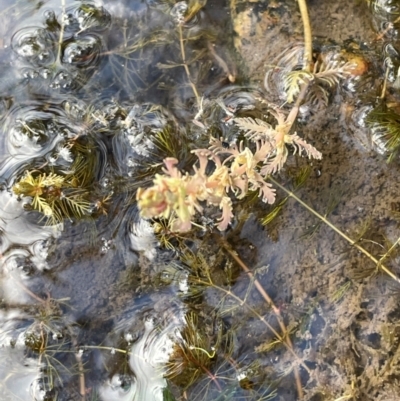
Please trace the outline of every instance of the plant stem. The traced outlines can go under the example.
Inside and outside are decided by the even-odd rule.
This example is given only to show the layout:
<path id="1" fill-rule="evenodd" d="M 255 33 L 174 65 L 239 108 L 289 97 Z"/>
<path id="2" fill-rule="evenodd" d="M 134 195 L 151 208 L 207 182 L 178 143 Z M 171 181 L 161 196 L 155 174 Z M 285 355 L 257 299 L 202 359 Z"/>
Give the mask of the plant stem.
<path id="1" fill-rule="evenodd" d="M 120 349 L 112 347 L 104 346 L 96 346 L 82 345 L 82 348 L 85 349 L 92 349 L 107 350 L 113 352 L 117 352 L 127 354 L 129 354 L 129 352 L 125 350 Z"/>
<path id="2" fill-rule="evenodd" d="M 308 88 L 309 86 L 309 82 L 307 81 L 302 84 L 300 88 L 300 92 L 297 98 L 295 103 L 289 113 L 286 119 L 287 128 L 287 132 L 289 132 L 297 118 L 300 108 L 300 107 L 302 103 L 306 97 Z"/>
<path id="3" fill-rule="evenodd" d="M 196 98 L 196 101 L 199 108 L 201 104 L 201 100 L 199 94 L 195 85 L 192 80 L 190 72 L 188 65 L 186 61 L 185 47 L 184 44 L 182 26 L 181 24 L 178 24 L 179 37 L 181 53 L 182 60 L 182 64 L 184 68 L 190 85 Z"/>
<path id="4" fill-rule="evenodd" d="M 86 391 L 85 376 L 84 369 L 82 361 L 82 356 L 79 352 L 79 351 L 74 353 L 75 359 L 77 363 L 79 372 L 78 374 L 79 380 L 79 391 L 81 398 L 82 401 L 86 401 Z M 75 348 L 77 348 L 78 347 L 76 338 L 71 333 L 72 343 Z"/>
<path id="5" fill-rule="evenodd" d="M 303 61 L 305 71 L 310 72 L 312 64 L 312 35 L 311 26 L 309 18 L 306 0 L 298 0 L 299 7 L 303 24 L 304 34 L 304 39 L 305 45 Z"/>
<path id="6" fill-rule="evenodd" d="M 283 191 L 290 197 L 294 199 L 306 209 L 327 225 L 338 234 L 353 246 L 361 252 L 376 264 L 376 266 L 398 283 L 400 284 L 400 279 L 382 263 L 385 256 L 379 260 L 369 253 L 366 249 L 361 246 L 355 241 L 348 236 L 323 216 L 317 212 L 311 207 L 299 198 L 292 192 L 287 189 L 270 176 L 269 180 L 275 184 L 279 188 Z M 400 239 L 395 243 L 397 244 Z"/>
<path id="7" fill-rule="evenodd" d="M 62 13 L 61 16 L 61 25 L 59 37 L 58 46 L 57 61 L 61 63 L 61 59 L 62 45 L 64 38 L 64 33 L 65 25 L 64 21 L 65 15 L 65 11 L 66 7 L 65 0 L 61 0 Z"/>
<path id="8" fill-rule="evenodd" d="M 276 317 L 282 332 L 282 336 L 277 337 L 291 350 L 294 355 L 298 358 L 296 354 L 287 329 L 279 310 L 276 306 L 271 298 L 265 290 L 261 284 L 255 277 L 252 271 L 248 267 L 241 259 L 238 255 L 224 238 L 220 237 L 220 239 L 224 248 L 229 254 L 250 277 L 254 280 L 254 284 L 257 290 L 264 299 L 271 307 Z M 304 398 L 303 388 L 302 387 L 299 370 L 296 365 L 294 368 L 294 373 L 298 395 L 300 400 Z M 309 372 L 308 368 L 305 369 Z"/>
<path id="9" fill-rule="evenodd" d="M 210 286 L 221 292 L 225 293 L 226 296 L 236 300 L 239 305 L 243 305 L 246 309 L 261 321 L 270 330 L 280 343 L 282 343 L 287 349 L 294 357 L 300 366 L 301 365 L 310 375 L 311 372 L 307 365 L 300 359 L 293 349 L 294 348 L 289 346 L 284 337 L 275 330 L 266 319 L 266 318 L 258 313 L 256 309 L 253 308 L 239 297 L 230 291 L 223 288 L 215 285 L 210 281 L 204 281 L 200 279 L 196 279 L 196 283 L 201 284 L 205 286 Z"/>
<path id="10" fill-rule="evenodd" d="M 397 245 L 400 243 L 400 237 L 399 237 L 386 253 L 379 259 L 379 263 L 382 263 L 384 259 L 386 259 Z"/>
<path id="11" fill-rule="evenodd" d="M 16 285 L 21 288 L 30 296 L 39 302 L 43 304 L 47 303 L 45 302 L 47 301 L 39 297 L 31 291 L 15 277 L 13 277 Z"/>

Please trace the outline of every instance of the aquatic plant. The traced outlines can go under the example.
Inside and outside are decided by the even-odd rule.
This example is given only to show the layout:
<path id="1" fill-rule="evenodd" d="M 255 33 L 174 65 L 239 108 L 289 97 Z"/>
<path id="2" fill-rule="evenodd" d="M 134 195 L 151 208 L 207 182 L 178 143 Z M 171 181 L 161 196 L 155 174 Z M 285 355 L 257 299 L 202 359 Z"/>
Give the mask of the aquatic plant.
<path id="1" fill-rule="evenodd" d="M 387 257 L 391 253 L 395 247 L 400 241 L 400 237 L 381 258 L 377 258 L 360 245 L 332 223 L 324 216 L 320 214 L 311 207 L 304 202 L 297 196 L 291 191 L 287 189 L 282 185 L 272 178 L 269 179 L 282 190 L 290 197 L 294 199 L 315 216 L 322 222 L 329 226 L 333 230 L 354 247 L 362 253 L 376 265 L 376 271 L 382 270 L 386 274 L 394 280 L 395 282 L 400 283 L 400 279 L 388 268 L 382 263 Z"/>
<path id="2" fill-rule="evenodd" d="M 380 154 L 387 155 L 387 161 L 391 163 L 397 155 L 400 147 L 400 115 L 394 111 L 388 109 L 384 106 L 378 106 L 369 112 L 365 120 L 371 132 L 371 140 L 376 149 Z"/>
<path id="3" fill-rule="evenodd" d="M 180 334 L 178 337 L 178 341 L 174 344 L 173 351 L 167 364 L 166 378 L 177 384 L 182 388 L 188 388 L 198 380 L 202 375 L 207 374 L 216 357 L 219 346 L 220 338 L 212 345 L 210 339 L 200 327 L 204 326 L 199 324 L 199 318 L 197 314 L 189 311 L 185 316 L 185 326 L 180 330 Z"/>
<path id="4" fill-rule="evenodd" d="M 119 96 L 105 107 L 94 104 L 77 119 L 79 112 L 68 110 L 63 129 L 54 129 L 58 141 L 38 157 L 32 152 L 23 172 L 18 167 L 12 190 L 30 210 L 38 211 L 50 224 L 90 216 L 103 232 L 103 221 L 112 221 L 112 228 L 106 227 L 107 232 L 126 246 L 115 252 L 117 264 L 130 274 L 147 278 L 133 288 L 140 294 L 139 309 L 156 310 L 168 298 L 188 312 L 168 315 L 164 322 L 146 321 L 143 328 L 124 338 L 126 348 L 105 347 L 90 330 L 98 325 L 88 322 L 82 338 L 90 344 L 85 348 L 73 342 L 81 400 L 121 398 L 130 401 L 143 398 L 170 400 L 267 400 L 279 397 L 283 379 L 293 373 L 299 398 L 340 400 L 363 397 L 360 383 L 374 366 L 380 366 L 379 377 L 387 383 L 397 376 L 399 354 L 396 333 L 383 331 L 382 338 L 392 357 L 382 364 L 382 354 L 366 348 L 374 360 L 362 374 L 358 357 L 352 372 L 346 359 L 339 376 L 334 363 L 321 362 L 320 345 L 330 344 L 329 331 L 334 325 L 328 316 L 324 316 L 324 332 L 311 339 L 311 323 L 327 299 L 327 306 L 341 307 L 341 299 L 365 285 L 356 280 L 374 277 L 380 270 L 399 282 L 389 263 L 400 240 L 379 244 L 379 257 L 369 248 L 364 234 L 351 235 L 327 219 L 341 198 L 335 192 L 326 207 L 320 205 L 326 197 L 317 195 L 321 213 L 302 201 L 297 191 L 309 175 L 315 163 L 289 157 L 294 154 L 320 160 L 322 154 L 306 141 L 302 122 L 296 125 L 301 107 L 308 104 L 328 107 L 330 96 L 343 80 L 350 84 L 366 64 L 337 51 L 317 51 L 312 47 L 310 27 L 304 1 L 299 1 L 305 29 L 305 44 L 296 45 L 284 53 L 264 81 L 266 89 L 275 80 L 281 87 L 279 106 L 268 100 L 275 94 L 236 86 L 216 91 L 221 82 L 236 79 L 214 45 L 216 36 L 199 25 L 205 1 L 146 0 L 139 3 L 147 11 L 117 20 L 105 52 L 96 35 L 112 23 L 108 12 L 87 3 L 67 10 L 63 0 L 61 18 L 46 16 L 48 32 L 37 30 L 27 38 L 40 53 L 27 54 L 33 49 L 13 36 L 13 50 L 25 65 L 51 66 L 58 71 L 60 63 L 104 78 L 98 60 L 109 56 L 114 78 L 101 95 Z M 267 210 L 261 224 L 268 224 L 294 198 L 319 220 L 312 223 L 307 240 L 325 223 L 332 228 L 357 251 L 367 256 L 374 264 L 373 268 L 355 267 L 350 278 L 340 276 L 340 283 L 332 282 L 334 295 L 324 298 L 300 294 L 305 307 L 295 300 L 295 286 L 274 282 L 277 276 L 268 266 L 254 267 L 255 247 L 238 233 L 254 210 L 257 218 Z M 125 355 L 124 364 L 105 363 L 109 381 L 98 394 L 91 383 L 85 388 L 86 348 Z M 51 332 L 43 328 L 27 338 L 32 353 L 54 357 L 54 366 L 60 358 L 51 348 Z M 28 126 L 21 131 L 33 144 L 48 140 L 38 128 L 31 132 Z M 223 235 L 214 232 L 215 210 L 218 206 L 223 210 L 216 227 L 226 230 L 234 217 L 239 224 Z M 348 331 L 340 343 L 351 344 L 348 351 L 361 354 L 355 333 Z M 144 220 L 125 218 L 136 206 L 132 198 L 138 186 L 137 199 Z M 127 262 L 126 253 L 142 251 L 138 266 Z M 386 148 L 392 143 L 390 135 L 378 135 L 375 142 Z M 50 45 L 58 52 L 57 61 L 50 62 L 45 51 Z M 122 302 L 132 299 L 132 285 L 124 283 L 129 288 L 126 299 L 119 289 L 117 295 Z M 79 95 L 85 98 L 100 94 L 95 86 Z M 293 240 L 291 235 L 288 247 L 301 249 L 309 247 Z M 184 268 L 163 264 L 171 258 L 185 264 Z M 257 194 L 269 205 L 255 209 Z M 273 297 L 264 289 L 264 283 L 274 285 Z M 204 315 L 217 323 L 205 328 Z M 161 264 L 162 272 L 149 274 L 146 265 L 158 270 Z M 279 246 L 268 248 L 268 262 L 275 259 L 270 255 Z M 239 256 L 248 244 L 248 260 Z M 293 279 L 312 269 L 298 269 Z M 378 127 L 375 120 L 374 131 L 381 134 L 386 127 Z M 67 77 L 55 83 L 64 86 L 71 77 Z M 325 366 L 330 375 L 328 381 L 323 375 Z M 51 380 L 60 382 L 54 369 Z M 69 131 L 70 121 L 79 128 Z M 149 60 L 157 60 L 157 67 L 149 65 Z M 254 338 L 246 342 L 250 331 Z M 79 208 L 70 201 L 84 205 Z"/>
<path id="5" fill-rule="evenodd" d="M 211 146 L 207 149 L 196 149 L 192 151 L 199 159 L 199 167 L 194 167 L 194 174 L 182 174 L 174 167 L 179 160 L 165 159 L 166 168 L 163 175 L 157 174 L 152 187 L 145 190 L 140 188 L 137 193 L 138 205 L 144 218 L 167 218 L 176 216 L 171 226 L 171 231 L 188 231 L 191 227 L 195 213 L 203 213 L 201 202 L 222 208 L 222 215 L 217 225 L 220 230 L 225 230 L 233 217 L 232 201 L 227 195 L 231 189 L 237 199 L 241 199 L 247 195 L 249 191 L 258 191 L 263 201 L 272 204 L 275 200 L 274 190 L 266 180 L 268 176 L 281 170 L 287 159 L 290 147 L 300 154 L 305 153 L 309 158 L 320 159 L 322 154 L 292 130 L 301 106 L 308 101 L 323 103 L 326 107 L 328 100 L 328 90 L 338 85 L 339 81 L 348 78 L 357 78 L 366 71 L 366 62 L 361 58 L 344 53 L 326 52 L 313 61 L 311 33 L 305 2 L 299 2 L 303 19 L 305 32 L 305 45 L 292 47 L 289 53 L 279 56 L 278 68 L 274 67 L 267 72 L 264 83 L 268 90 L 270 81 L 283 82 L 284 97 L 287 103 L 294 103 L 287 115 L 283 107 L 272 104 L 260 99 L 268 107 L 267 112 L 275 120 L 272 124 L 267 120 L 251 117 L 235 117 L 235 113 L 223 107 L 229 117 L 242 132 L 249 143 L 246 147 L 241 141 L 226 144 L 226 140 L 211 138 Z M 198 112 L 193 121 L 201 127 L 208 129 L 200 120 L 204 112 L 203 102 L 191 78 L 190 71 L 186 63 L 181 29 L 180 40 L 183 60 L 186 73 L 197 100 Z M 185 22 L 183 8 L 177 21 L 180 29 Z M 214 164 L 214 172 L 208 173 L 209 169 L 207 159 Z M 298 61 L 302 58 L 302 68 L 298 70 Z"/>
<path id="6" fill-rule="evenodd" d="M 235 118 L 236 125 L 243 130 L 245 135 L 255 146 L 254 150 L 244 146 L 242 141 L 238 146 L 234 144 L 225 146 L 222 141 L 211 137 L 211 146 L 207 149 L 198 149 L 191 151 L 197 156 L 199 165 L 194 167 L 194 175 L 182 174 L 176 167 L 177 159 L 169 158 L 164 160 L 165 166 L 164 175 L 157 174 L 153 182 L 153 187 L 137 190 L 137 201 L 143 217 L 150 218 L 160 217 L 168 219 L 173 215 L 177 217 L 170 228 L 174 231 L 188 231 L 193 223 L 193 217 L 196 212 L 204 212 L 200 202 L 205 202 L 210 205 L 217 206 L 222 210 L 222 215 L 217 226 L 219 230 L 225 230 L 233 217 L 232 202 L 228 195 L 231 190 L 238 199 L 242 199 L 251 191 L 257 191 L 264 202 L 271 204 L 275 202 L 275 191 L 265 179 L 282 168 L 288 157 L 287 145 L 292 145 L 300 155 L 303 151 L 310 158 L 321 159 L 321 153 L 302 139 L 296 133 L 290 134 L 291 125 L 279 109 L 271 109 L 270 113 L 277 119 L 275 127 L 262 120 L 249 118 Z M 208 173 L 208 169 L 210 160 L 215 167 L 212 173 Z M 223 160 L 220 155 L 227 155 Z"/>
<path id="7" fill-rule="evenodd" d="M 77 363 L 79 372 L 83 373 L 83 365 L 71 352 L 71 344 L 76 345 L 76 340 L 73 329 L 68 321 L 64 318 L 61 305 L 65 305 L 68 299 L 52 299 L 49 294 L 48 299 L 43 299 L 23 285 L 21 282 L 17 285 L 35 302 L 29 309 L 23 312 L 15 307 L 1 313 L 0 318 L 2 325 L 0 336 L 2 362 L 0 367 L 1 389 L 3 396 L 10 400 L 31 398 L 35 400 L 53 400 L 69 391 L 65 388 L 72 372 L 76 373 Z M 8 371 L 3 369 L 6 360 Z M 80 381 L 82 385 L 82 377 Z"/>
<path id="8" fill-rule="evenodd" d="M 201 251 L 194 253 L 187 251 L 182 252 L 182 258 L 190 269 L 188 280 L 189 288 L 196 287 L 211 290 L 217 294 L 213 313 L 220 318 L 227 319 L 230 323 L 230 327 L 220 339 L 215 352 L 215 361 L 200 381 L 188 390 L 196 400 L 207 399 L 220 396 L 243 397 L 250 400 L 267 400 L 273 398 L 275 394 L 272 375 L 267 379 L 258 363 L 258 358 L 253 352 L 258 352 L 256 348 L 251 352 L 251 356 L 238 353 L 235 347 L 235 339 L 243 331 L 246 336 L 246 326 L 242 324 L 244 316 L 246 321 L 250 315 L 260 322 L 263 334 L 262 338 L 271 340 L 271 334 L 275 339 L 276 345 L 285 347 L 293 359 L 285 375 L 296 369 L 297 366 L 301 366 L 309 373 L 309 369 L 297 354 L 290 339 L 291 333 L 286 326 L 278 309 L 272 300 L 264 290 L 255 275 L 261 273 L 261 269 L 253 274 L 241 260 L 225 240 L 217 240 L 218 247 L 222 245 L 224 254 L 230 257 L 245 270 L 249 277 L 244 293 L 239 295 L 235 288 L 234 282 L 221 285 L 218 281 L 216 273 L 210 265 L 208 257 Z M 260 314 L 258 307 L 251 302 L 252 294 L 254 290 L 258 291 L 265 300 L 272 311 L 278 323 L 279 328 L 268 318 Z"/>
<path id="9" fill-rule="evenodd" d="M 85 191 L 78 189 L 64 176 L 53 173 L 43 174 L 32 171 L 27 171 L 24 175 L 13 187 L 13 192 L 17 195 L 30 199 L 30 204 L 33 210 L 41 212 L 50 224 L 56 224 L 62 222 L 64 218 L 81 218 L 90 214 L 91 209 L 91 205 L 85 198 Z"/>
<path id="10" fill-rule="evenodd" d="M 291 107 L 286 114 L 285 105 L 279 106 L 266 102 L 268 116 L 238 116 L 223 104 L 229 123 L 233 122 L 240 132 L 234 141 L 227 141 L 226 136 L 216 140 L 211 133 L 211 147 L 192 150 L 198 159 L 191 173 L 177 169 L 179 159 L 175 158 L 165 158 L 163 173 L 157 174 L 151 187 L 146 189 L 140 188 L 137 193 L 137 201 L 143 217 L 160 219 L 170 233 L 186 231 L 199 224 L 194 218 L 197 213 L 207 218 L 209 209 L 205 206 L 220 207 L 222 214 L 216 226 L 221 230 L 226 229 L 233 217 L 233 198 L 242 199 L 251 191 L 258 192 L 266 203 L 275 203 L 275 191 L 271 183 L 286 193 L 285 201 L 292 197 L 305 206 L 304 202 L 271 176 L 275 173 L 282 170 L 288 158 L 290 149 L 314 159 L 320 159 L 322 154 L 298 135 L 293 129 L 301 106 L 314 98 L 322 99 L 321 105 L 327 106 L 330 91 L 339 85 L 339 81 L 356 79 L 366 71 L 367 65 L 366 61 L 353 55 L 344 55 L 337 52 L 328 52 L 315 55 L 312 47 L 311 34 L 305 1 L 299 1 L 305 29 L 305 44 L 293 51 L 293 58 L 302 59 L 300 66 L 292 64 L 283 71 L 275 66 L 271 69 L 278 72 L 283 83 L 283 98 Z M 241 261 L 234 249 L 221 239 L 217 241 L 237 264 L 241 266 L 251 280 L 246 297 L 255 287 L 272 309 L 279 326 L 279 331 L 250 305 L 250 311 L 265 324 L 272 336 L 261 343 L 258 350 L 264 352 L 271 352 L 273 346 L 285 345 L 292 358 L 284 374 L 294 371 L 299 399 L 304 399 L 304 394 L 298 368 L 302 366 L 311 376 L 311 371 L 295 351 L 290 339 L 294 327 L 285 324 L 280 312 L 250 269 Z M 329 221 L 326 216 L 337 206 L 338 201 L 336 197 L 328 207 L 324 216 L 307 207 L 322 222 L 327 224 L 353 246 L 376 264 L 376 269 L 384 272 L 398 283 L 398 277 L 383 264 L 384 259 L 377 258 Z M 215 285 L 206 273 L 199 276 L 189 276 L 194 284 L 208 286 L 223 294 L 221 304 L 230 299 L 227 314 L 238 305 L 249 308 L 247 300 L 237 296 L 230 288 Z M 337 399 L 353 397 L 357 390 L 347 388 L 343 397 L 332 396 Z M 208 126 L 202 122 L 200 113 L 194 120 L 195 124 L 207 131 Z M 350 288 L 347 284 L 337 292 L 335 299 L 339 299 Z M 201 98 L 201 108 L 208 102 Z M 313 227 L 314 232 L 319 227 L 319 223 Z M 221 395 L 229 398 L 232 393 Z M 177 253 L 183 250 L 178 246 Z M 225 313 L 222 307 L 220 313 Z"/>

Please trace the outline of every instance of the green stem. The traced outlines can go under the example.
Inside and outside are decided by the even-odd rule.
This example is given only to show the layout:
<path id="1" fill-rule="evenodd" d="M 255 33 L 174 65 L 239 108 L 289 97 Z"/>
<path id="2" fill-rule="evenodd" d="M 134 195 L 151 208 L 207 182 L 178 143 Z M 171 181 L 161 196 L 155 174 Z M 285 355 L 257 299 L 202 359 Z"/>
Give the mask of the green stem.
<path id="1" fill-rule="evenodd" d="M 278 334 L 275 330 L 274 333 L 281 342 L 286 345 L 287 349 L 298 359 L 296 354 L 288 331 L 280 312 L 279 308 L 277 308 L 272 299 L 265 290 L 261 284 L 256 278 L 253 273 L 248 267 L 241 259 L 237 253 L 232 249 L 227 241 L 223 238 L 219 237 L 223 247 L 230 255 L 249 276 L 254 280 L 254 284 L 257 290 L 264 299 L 271 307 L 276 317 L 282 332 L 282 336 L 276 335 Z M 300 373 L 298 367 L 295 366 L 293 370 L 297 389 L 299 398 L 301 401 L 304 397 L 304 393 L 302 387 Z M 309 369 L 306 366 L 306 370 L 310 373 Z M 270 329 L 272 328 L 268 326 Z"/>
<path id="2" fill-rule="evenodd" d="M 287 342 L 288 336 L 284 334 L 282 335 L 277 332 L 274 328 L 266 319 L 263 315 L 262 315 L 255 309 L 245 302 L 239 297 L 230 291 L 218 286 L 217 286 L 210 281 L 204 281 L 200 279 L 196 279 L 196 283 L 212 287 L 219 291 L 224 292 L 225 296 L 230 297 L 236 301 L 239 305 L 243 305 L 246 309 L 261 321 L 274 335 L 278 339 L 281 344 L 283 344 L 296 360 L 296 362 L 300 365 L 311 375 L 311 372 L 307 365 L 301 360 L 295 352 L 292 345 Z M 295 372 L 298 371 L 298 367 L 294 367 Z"/>
<path id="3" fill-rule="evenodd" d="M 127 354 L 129 354 L 129 352 L 125 350 L 120 349 L 112 347 L 102 346 L 96 346 L 82 345 L 82 349 L 92 349 L 107 350 L 113 352 L 117 352 Z"/>
<path id="4" fill-rule="evenodd" d="M 280 184 L 274 179 L 271 177 L 268 179 L 273 183 L 290 197 L 294 199 L 306 209 L 327 225 L 338 234 L 353 246 L 361 252 L 376 264 L 376 266 L 398 283 L 400 284 L 400 279 L 392 272 L 385 266 L 382 263 L 383 258 L 380 260 L 377 259 L 355 241 L 348 236 L 339 229 L 332 223 L 323 216 L 317 212 L 293 193 Z"/>
<path id="5" fill-rule="evenodd" d="M 190 72 L 188 65 L 186 61 L 186 56 L 184 43 L 182 25 L 180 24 L 178 25 L 179 37 L 181 54 L 182 60 L 182 64 L 184 68 L 190 85 L 196 98 L 196 101 L 199 108 L 201 107 L 201 103 L 200 96 L 195 85 L 192 80 Z"/>
<path id="6" fill-rule="evenodd" d="M 312 35 L 311 26 L 309 18 L 306 0 L 298 0 L 299 7 L 303 24 L 304 34 L 304 38 L 305 46 L 303 62 L 304 64 L 304 70 L 310 72 L 312 64 Z"/>
<path id="7" fill-rule="evenodd" d="M 65 0 L 61 0 L 62 13 L 61 16 L 61 26 L 58 44 L 58 48 L 57 61 L 60 62 L 61 60 L 62 44 L 64 39 L 64 35 L 65 23 L 64 25 L 65 11 L 66 7 Z"/>

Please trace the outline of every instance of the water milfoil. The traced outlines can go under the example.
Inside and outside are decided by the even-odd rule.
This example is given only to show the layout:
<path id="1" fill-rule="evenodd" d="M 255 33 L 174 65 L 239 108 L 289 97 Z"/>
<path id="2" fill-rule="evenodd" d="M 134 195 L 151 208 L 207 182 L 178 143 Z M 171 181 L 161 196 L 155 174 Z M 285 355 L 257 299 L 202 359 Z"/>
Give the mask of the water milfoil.
<path id="1" fill-rule="evenodd" d="M 322 155 L 315 148 L 299 137 L 297 133 L 290 133 L 291 125 L 279 110 L 271 110 L 271 114 L 275 117 L 277 125 L 273 126 L 263 120 L 250 118 L 235 118 L 236 125 L 244 131 L 244 135 L 248 140 L 250 146 L 245 146 L 243 141 L 238 144 L 234 143 L 226 145 L 222 140 L 211 138 L 209 149 L 196 149 L 192 151 L 198 158 L 198 163 L 194 166 L 192 174 L 187 173 L 183 174 L 177 169 L 178 160 L 174 158 L 168 158 L 164 160 L 165 167 L 162 174 L 156 174 L 152 187 L 145 189 L 140 188 L 137 193 L 138 204 L 143 218 L 163 218 L 168 219 L 173 215 L 172 230 L 184 232 L 191 229 L 196 213 L 204 214 L 203 203 L 221 208 L 222 212 L 217 224 L 218 230 L 226 230 L 233 217 L 233 210 L 231 194 L 238 199 L 242 199 L 251 191 L 257 191 L 264 202 L 271 204 L 275 203 L 275 191 L 267 180 L 269 175 L 279 171 L 285 163 L 289 153 L 287 145 L 293 146 L 295 152 L 304 153 L 310 158 L 320 159 Z"/>
<path id="2" fill-rule="evenodd" d="M 13 187 L 13 192 L 17 195 L 30 199 L 30 205 L 32 209 L 42 214 L 52 225 L 61 222 L 65 218 L 81 218 L 86 215 L 89 215 L 91 209 L 90 204 L 84 197 L 85 193 L 78 188 L 74 188 L 73 183 L 63 176 L 53 173 L 46 174 L 46 173 L 38 174 L 33 171 L 27 171 L 24 175 Z"/>

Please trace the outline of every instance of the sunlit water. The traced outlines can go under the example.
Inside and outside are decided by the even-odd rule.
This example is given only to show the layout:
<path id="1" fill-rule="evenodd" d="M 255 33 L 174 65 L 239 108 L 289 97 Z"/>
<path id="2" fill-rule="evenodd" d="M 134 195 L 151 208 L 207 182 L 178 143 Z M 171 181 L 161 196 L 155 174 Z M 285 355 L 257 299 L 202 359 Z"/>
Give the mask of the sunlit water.
<path id="1" fill-rule="evenodd" d="M 189 347 L 184 332 L 191 315 L 183 299 L 189 290 L 188 274 L 178 266 L 170 267 L 159 284 L 163 290 L 157 294 L 150 271 L 140 271 L 139 257 L 150 267 L 157 257 L 158 242 L 149 223 L 139 218 L 133 200 L 134 189 L 153 174 L 149 164 L 159 165 L 165 155 L 153 144 L 159 131 L 180 131 L 178 119 L 190 116 L 190 107 L 178 111 L 186 100 L 193 100 L 190 88 L 185 88 L 181 67 L 178 74 L 157 66 L 178 60 L 176 20 L 187 9 L 183 2 L 174 11 L 167 1 L 2 1 L 0 58 L 2 69 L 0 79 L 2 132 L 0 142 L 0 191 L 1 312 L 0 399 L 6 401 L 94 400 L 161 401 L 173 396 L 167 391 L 170 360 L 178 362 L 177 349 Z M 207 85 L 215 90 L 222 87 L 220 68 L 209 61 Z M 151 290 L 139 291 L 140 275 L 147 275 Z M 196 16 L 191 29 L 204 29 L 204 23 Z M 171 254 L 158 263 L 159 272 L 171 261 Z M 175 367 L 175 375 L 183 373 L 184 367 Z M 202 340 L 193 340 L 193 347 L 202 345 Z M 188 146 L 177 141 L 176 150 Z M 190 319 L 191 330 L 198 330 Z"/>

